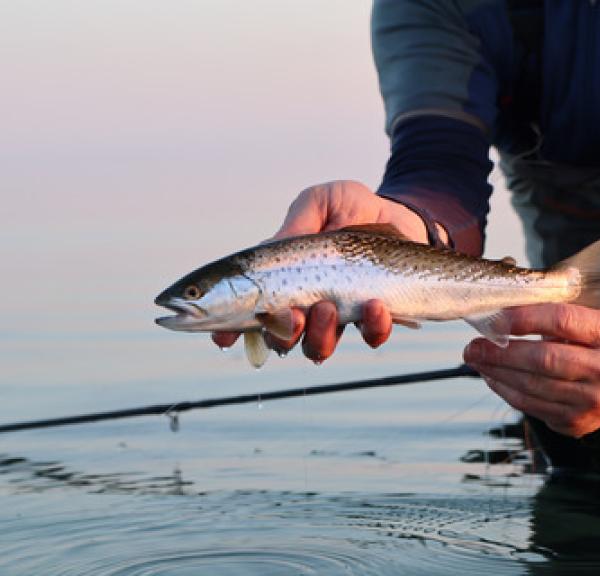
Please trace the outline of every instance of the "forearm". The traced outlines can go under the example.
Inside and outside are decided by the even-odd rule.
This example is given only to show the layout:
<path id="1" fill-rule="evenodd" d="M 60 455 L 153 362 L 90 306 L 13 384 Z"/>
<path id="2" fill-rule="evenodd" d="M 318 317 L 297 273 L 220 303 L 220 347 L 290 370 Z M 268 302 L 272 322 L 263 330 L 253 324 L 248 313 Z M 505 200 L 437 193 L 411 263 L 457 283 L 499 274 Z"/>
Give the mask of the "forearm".
<path id="1" fill-rule="evenodd" d="M 480 129 L 462 121 L 436 116 L 422 116 L 403 122 L 396 128 L 392 137 L 392 152 L 378 194 L 401 203 L 417 212 L 429 226 L 430 231 L 437 222 L 447 232 L 452 246 L 461 252 L 478 255 L 483 251 L 484 231 L 491 187 L 486 181 L 493 165 L 488 157 L 489 145 L 486 137 Z"/>

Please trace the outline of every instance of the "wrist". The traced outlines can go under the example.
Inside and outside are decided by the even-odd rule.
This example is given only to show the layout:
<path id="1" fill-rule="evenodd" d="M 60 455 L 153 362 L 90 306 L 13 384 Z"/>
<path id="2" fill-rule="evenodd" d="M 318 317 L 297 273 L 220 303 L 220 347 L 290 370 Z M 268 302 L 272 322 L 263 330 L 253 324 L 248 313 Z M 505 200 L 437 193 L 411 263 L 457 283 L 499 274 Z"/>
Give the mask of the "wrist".
<path id="1" fill-rule="evenodd" d="M 393 203 L 396 218 L 394 219 L 404 234 L 413 241 L 434 246 L 449 246 L 451 243 L 448 232 L 441 224 L 426 217 L 424 213 L 416 207 L 395 200 L 385 199 Z"/>

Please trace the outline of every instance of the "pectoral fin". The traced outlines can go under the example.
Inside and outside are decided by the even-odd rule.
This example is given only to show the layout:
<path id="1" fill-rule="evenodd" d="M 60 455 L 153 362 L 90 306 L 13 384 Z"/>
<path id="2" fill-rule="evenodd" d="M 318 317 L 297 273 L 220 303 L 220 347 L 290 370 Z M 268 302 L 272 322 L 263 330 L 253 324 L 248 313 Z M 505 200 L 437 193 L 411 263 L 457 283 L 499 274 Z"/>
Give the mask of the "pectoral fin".
<path id="1" fill-rule="evenodd" d="M 286 308 L 270 312 L 260 312 L 255 315 L 256 318 L 266 330 L 275 336 L 284 340 L 291 340 L 294 335 L 294 324 L 293 313 L 290 308 Z"/>
<path id="2" fill-rule="evenodd" d="M 470 316 L 463 319 L 472 326 L 486 338 L 502 348 L 507 347 L 509 342 L 510 328 L 511 328 L 508 314 L 503 309 L 489 314 Z"/>
<path id="3" fill-rule="evenodd" d="M 244 332 L 244 340 L 246 356 L 251 364 L 256 368 L 260 368 L 268 358 L 270 351 L 265 342 L 263 335 L 261 331 Z"/>

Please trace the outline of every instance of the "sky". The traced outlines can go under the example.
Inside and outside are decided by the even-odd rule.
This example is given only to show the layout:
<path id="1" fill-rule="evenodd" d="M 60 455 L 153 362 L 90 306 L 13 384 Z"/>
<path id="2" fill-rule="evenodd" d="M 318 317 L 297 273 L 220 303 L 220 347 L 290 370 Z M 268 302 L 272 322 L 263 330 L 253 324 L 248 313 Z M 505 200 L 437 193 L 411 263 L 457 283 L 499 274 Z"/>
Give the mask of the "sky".
<path id="1" fill-rule="evenodd" d="M 0 99 L 0 260 L 3 270 L 4 331 L 69 329 L 86 321 L 100 328 L 111 310 L 133 310 L 147 322 L 154 295 L 184 273 L 208 261 L 268 238 L 278 227 L 291 200 L 308 185 L 335 179 L 356 179 L 376 188 L 389 153 L 381 101 L 370 50 L 369 24 L 370 2 L 363 0 L 255 0 L 251 3 L 231 0 L 86 0 L 0 0 L 0 68 L 3 78 Z M 487 249 L 488 256 L 514 255 L 523 263 L 522 235 L 499 176 L 494 174 L 495 192 Z"/>

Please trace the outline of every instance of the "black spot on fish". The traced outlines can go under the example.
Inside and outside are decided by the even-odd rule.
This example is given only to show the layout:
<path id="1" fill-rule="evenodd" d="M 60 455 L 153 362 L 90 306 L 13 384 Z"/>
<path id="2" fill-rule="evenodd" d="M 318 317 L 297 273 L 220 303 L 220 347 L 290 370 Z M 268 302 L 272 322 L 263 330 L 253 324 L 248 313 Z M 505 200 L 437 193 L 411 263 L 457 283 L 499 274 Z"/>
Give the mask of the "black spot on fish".
<path id="1" fill-rule="evenodd" d="M 315 279 L 318 283 L 321 279 L 321 276 L 319 275 L 315 275 Z"/>
<path id="2" fill-rule="evenodd" d="M 285 279 L 282 280 L 282 285 L 285 286 L 288 284 L 287 280 Z"/>

